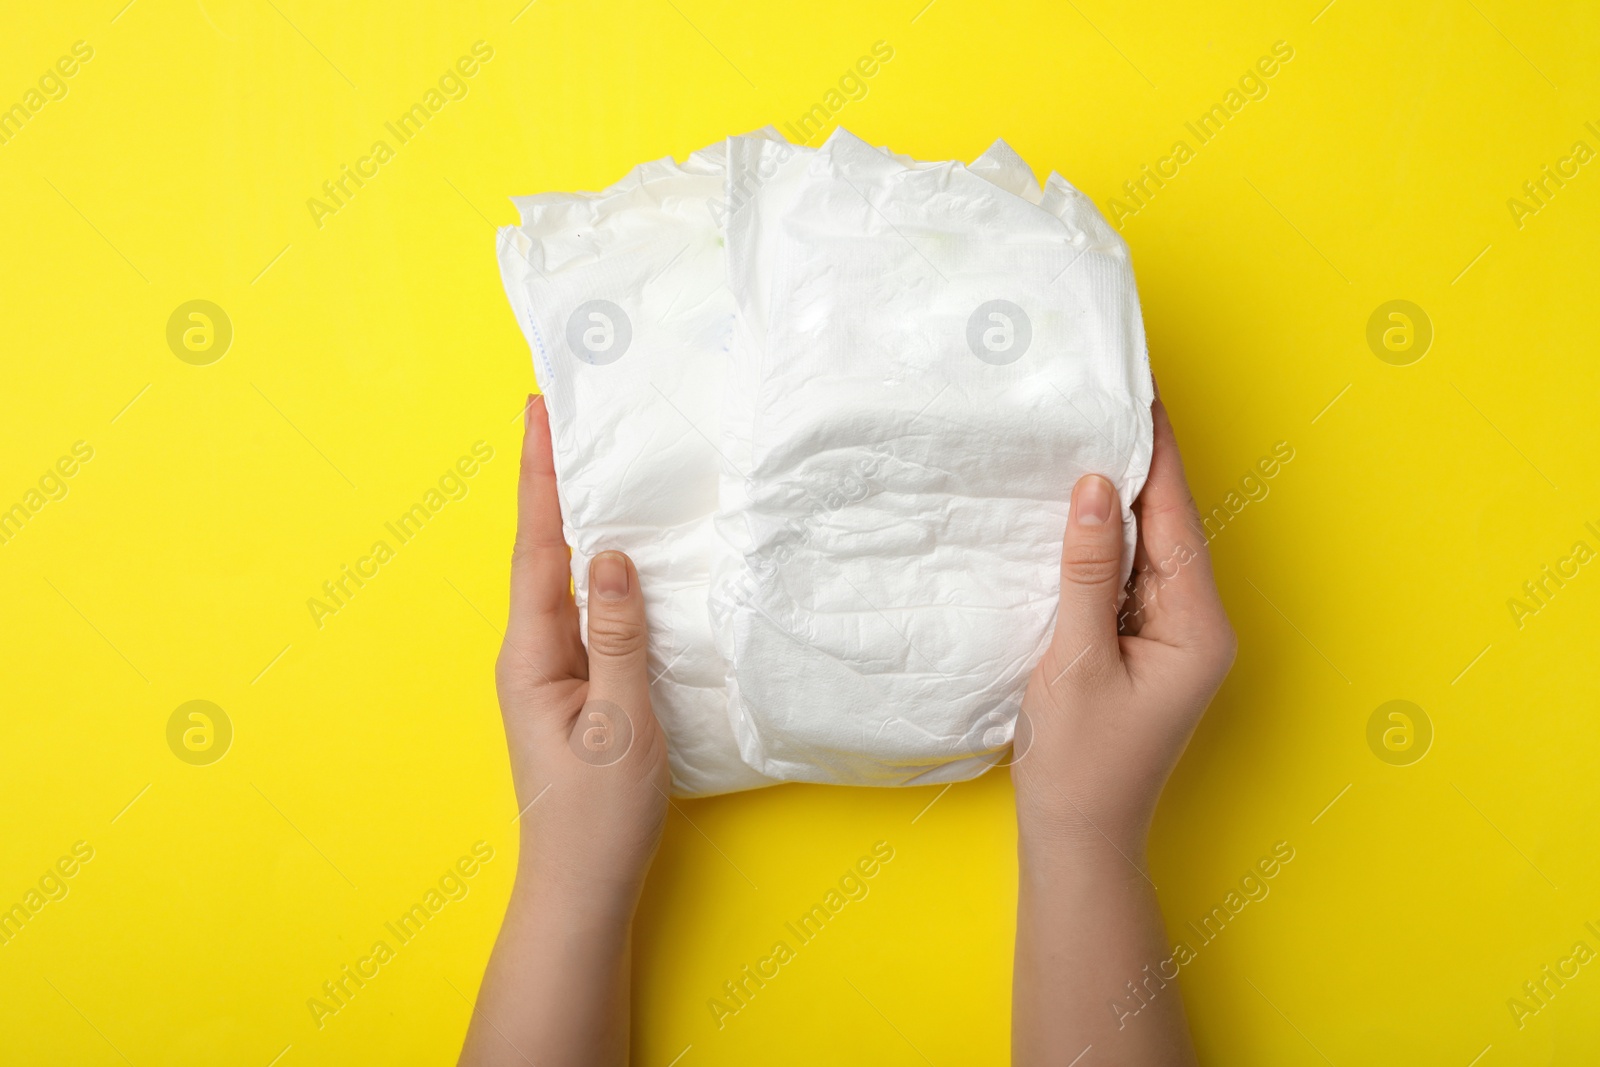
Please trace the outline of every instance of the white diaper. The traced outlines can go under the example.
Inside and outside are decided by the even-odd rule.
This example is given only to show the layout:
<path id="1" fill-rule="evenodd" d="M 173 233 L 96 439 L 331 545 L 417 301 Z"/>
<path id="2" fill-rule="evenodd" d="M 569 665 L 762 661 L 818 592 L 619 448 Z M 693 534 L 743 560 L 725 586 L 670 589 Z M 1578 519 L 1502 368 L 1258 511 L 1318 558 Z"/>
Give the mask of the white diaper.
<path id="1" fill-rule="evenodd" d="M 881 785 L 953 781 L 981 774 L 1009 744 L 1026 680 L 1049 640 L 1058 599 L 1060 549 L 1072 486 L 1086 472 L 1107 476 L 1122 499 L 1130 567 L 1134 532 L 1128 508 L 1143 485 L 1151 455 L 1150 380 L 1134 279 L 1126 246 L 1084 196 L 1054 173 L 1041 191 L 1017 156 L 1001 144 L 970 168 L 958 163 L 920 164 L 878 151 L 840 129 L 814 154 L 755 137 L 729 141 L 728 275 L 738 313 L 723 406 L 719 505 L 709 601 L 718 646 L 728 663 L 729 711 L 742 757 L 776 779 Z"/>
<path id="2" fill-rule="evenodd" d="M 652 704 L 667 736 L 674 794 L 707 795 L 792 780 L 893 784 L 953 780 L 978 774 L 1009 741 L 1023 682 L 1047 640 L 1056 600 L 1060 537 L 1072 482 L 1090 469 L 1113 478 L 1126 507 L 1143 483 L 1150 447 L 1148 371 L 1127 249 L 1084 198 L 1054 174 L 1042 191 L 1025 163 L 1000 141 L 973 165 L 914 163 L 838 132 L 820 151 L 789 145 L 770 129 L 673 160 L 645 163 L 605 192 L 516 197 L 523 224 L 500 231 L 498 260 L 550 412 L 559 497 L 581 619 L 586 619 L 588 561 L 614 548 L 634 558 L 647 604 Z M 1021 321 L 1002 304 L 979 314 L 967 342 L 972 311 L 996 299 L 1027 309 L 1026 350 L 1015 360 Z"/>

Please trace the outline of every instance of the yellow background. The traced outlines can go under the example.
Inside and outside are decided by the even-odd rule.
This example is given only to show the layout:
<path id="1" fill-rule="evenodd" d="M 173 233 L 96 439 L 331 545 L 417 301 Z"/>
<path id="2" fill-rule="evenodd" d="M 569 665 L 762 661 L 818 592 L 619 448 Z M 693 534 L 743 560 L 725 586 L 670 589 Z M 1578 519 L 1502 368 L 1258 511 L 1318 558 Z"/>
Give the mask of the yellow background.
<path id="1" fill-rule="evenodd" d="M 895 54 L 836 118 L 859 136 L 925 158 L 972 158 L 1003 135 L 1042 173 L 1057 169 L 1102 204 L 1159 157 L 1278 40 L 1295 58 L 1124 227 L 1139 273 L 1153 363 L 1178 425 L 1197 499 L 1210 509 L 1280 440 L 1296 455 L 1215 540 L 1218 575 L 1242 642 L 1239 660 L 1162 800 L 1151 872 L 1175 937 L 1281 840 L 1296 857 L 1182 974 L 1193 1029 L 1207 1064 L 1578 1064 L 1600 1057 L 1600 965 L 1587 966 L 1519 1028 L 1506 1002 L 1600 924 L 1595 727 L 1600 563 L 1590 563 L 1519 628 L 1506 602 L 1600 526 L 1595 338 L 1600 162 L 1592 162 L 1519 227 L 1506 202 L 1600 124 L 1600 8 L 1488 0 L 1148 6 L 958 0 L 772 5 L 706 0 L 326 6 L 295 0 L 104 0 L 9 7 L 0 39 L 0 105 L 17 100 L 79 39 L 95 54 L 1 151 L 0 508 L 19 502 L 74 441 L 95 449 L 68 487 L 1 548 L 0 906 L 10 906 L 80 839 L 95 855 L 0 953 L 0 1060 L 22 1064 L 396 1064 L 452 1061 L 515 868 L 514 804 L 490 672 L 504 613 L 520 408 L 534 375 L 495 272 L 492 225 L 515 220 L 507 195 L 608 185 L 636 163 L 801 115 L 881 39 Z M 1004 1063 L 1015 877 L 1010 783 L 996 774 L 940 793 L 793 787 L 676 805 L 637 928 L 636 1063 Z M 797 959 L 719 1031 L 706 1002 L 878 840 L 896 857 Z M 430 525 L 320 630 L 305 604 L 480 439 L 495 455 Z M 479 39 L 495 54 L 429 126 L 319 229 L 305 204 Z M 480 839 L 496 858 L 320 1031 L 306 1004 Z M 164 340 L 168 315 L 191 298 L 217 302 L 235 328 L 231 350 L 209 367 L 180 362 Z M 192 698 L 216 702 L 234 725 L 231 751 L 209 767 L 182 763 L 166 745 L 167 717 Z M 1410 767 L 1382 763 L 1367 746 L 1367 718 L 1389 699 L 1413 700 L 1433 723 L 1432 751 Z M 1425 308 L 1436 337 L 1419 363 L 1381 363 L 1364 340 L 1372 310 L 1399 297 Z"/>

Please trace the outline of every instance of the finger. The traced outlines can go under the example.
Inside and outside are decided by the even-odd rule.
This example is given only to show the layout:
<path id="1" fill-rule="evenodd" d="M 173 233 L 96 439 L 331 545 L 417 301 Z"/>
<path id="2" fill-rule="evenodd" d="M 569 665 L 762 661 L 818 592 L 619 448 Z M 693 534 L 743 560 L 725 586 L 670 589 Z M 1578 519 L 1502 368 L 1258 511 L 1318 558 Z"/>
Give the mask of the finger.
<path id="1" fill-rule="evenodd" d="M 597 554 L 590 564 L 587 607 L 588 638 L 589 704 L 603 702 L 619 708 L 629 720 L 632 733 L 637 733 L 651 717 L 647 663 L 647 627 L 644 600 L 636 568 L 625 554 L 613 550 Z"/>
<path id="2" fill-rule="evenodd" d="M 1148 635 L 1152 627 L 1192 632 L 1211 625 L 1221 612 L 1205 532 L 1189 487 L 1170 418 L 1164 404 L 1158 399 L 1153 403 L 1154 445 L 1149 477 L 1134 507 L 1140 528 L 1140 540 L 1145 566 L 1139 577 L 1142 631 Z"/>
<path id="3" fill-rule="evenodd" d="M 505 643 L 514 653 L 512 666 L 527 665 L 548 681 L 582 674 L 577 611 L 570 592 L 570 554 L 563 536 L 552 451 L 548 413 L 542 396 L 531 397 L 525 414 L 525 429 L 518 489 L 518 521 L 511 568 L 510 610 Z"/>
<path id="4" fill-rule="evenodd" d="M 1086 677 L 1118 662 L 1117 602 L 1121 585 L 1123 542 L 1121 508 L 1113 485 L 1100 475 L 1085 475 L 1074 487 L 1063 544 L 1060 599 L 1054 635 L 1046 663 L 1046 678 L 1053 683 L 1070 674 Z"/>

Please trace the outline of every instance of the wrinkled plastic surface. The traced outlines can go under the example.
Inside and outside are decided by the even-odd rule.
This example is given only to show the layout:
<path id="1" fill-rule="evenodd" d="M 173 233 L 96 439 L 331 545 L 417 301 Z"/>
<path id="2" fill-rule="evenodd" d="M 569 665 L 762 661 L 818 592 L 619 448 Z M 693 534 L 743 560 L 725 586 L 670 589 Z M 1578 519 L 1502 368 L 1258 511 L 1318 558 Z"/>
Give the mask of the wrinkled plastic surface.
<path id="1" fill-rule="evenodd" d="M 516 198 L 523 224 L 500 231 L 500 267 L 550 412 L 559 494 L 580 616 L 586 619 L 588 560 L 612 548 L 634 558 L 647 602 L 652 703 L 667 736 L 674 794 L 705 795 L 794 780 L 890 785 L 955 780 L 981 773 L 1009 744 L 1022 685 L 1047 640 L 1056 604 L 1060 539 L 1072 482 L 1089 470 L 1111 477 L 1127 509 L 1150 462 L 1149 376 L 1127 249 L 1083 196 L 1054 174 L 1041 190 L 1027 165 L 1001 141 L 972 164 L 921 163 L 868 146 L 840 130 L 819 150 L 789 145 L 770 129 L 673 160 L 645 163 L 606 191 Z M 1025 309 L 1031 340 L 1014 362 L 980 358 L 970 344 L 972 312 L 997 299 Z M 982 330 L 1005 331 L 1006 321 L 980 318 Z"/>

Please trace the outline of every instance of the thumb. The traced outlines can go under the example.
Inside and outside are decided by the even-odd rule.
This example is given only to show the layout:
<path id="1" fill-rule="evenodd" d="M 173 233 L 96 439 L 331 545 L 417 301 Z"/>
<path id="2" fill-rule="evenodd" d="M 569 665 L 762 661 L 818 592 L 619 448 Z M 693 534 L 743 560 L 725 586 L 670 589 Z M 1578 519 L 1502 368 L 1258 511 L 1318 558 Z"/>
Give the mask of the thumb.
<path id="1" fill-rule="evenodd" d="M 1076 674 L 1098 671 L 1119 660 L 1116 604 L 1120 586 L 1123 545 L 1121 512 L 1114 488 L 1106 478 L 1093 474 L 1082 477 L 1074 488 L 1062 551 L 1060 599 L 1054 635 L 1047 659 L 1047 679 L 1053 684 L 1069 672 Z"/>
<path id="2" fill-rule="evenodd" d="M 644 600 L 637 570 L 625 553 L 609 551 L 596 555 L 590 563 L 587 606 L 589 690 L 587 702 L 574 728 L 591 741 L 630 746 L 635 737 L 652 717 L 647 670 L 647 629 Z M 596 751 L 595 762 L 608 763 L 627 753 L 625 748 L 620 751 Z"/>

